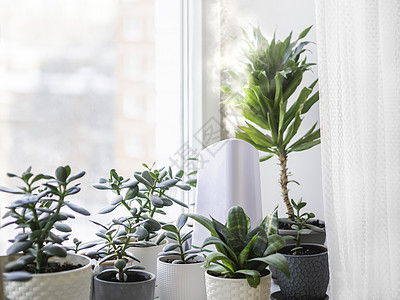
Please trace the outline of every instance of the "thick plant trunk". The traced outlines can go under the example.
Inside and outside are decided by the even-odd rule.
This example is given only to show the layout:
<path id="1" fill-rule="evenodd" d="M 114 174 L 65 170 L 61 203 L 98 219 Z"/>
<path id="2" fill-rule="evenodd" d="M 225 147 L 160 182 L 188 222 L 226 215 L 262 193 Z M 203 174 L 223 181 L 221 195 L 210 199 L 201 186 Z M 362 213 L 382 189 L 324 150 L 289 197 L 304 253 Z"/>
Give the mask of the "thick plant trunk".
<path id="1" fill-rule="evenodd" d="M 287 164 L 287 156 L 284 154 L 280 154 L 279 159 L 281 168 L 280 181 L 282 194 L 283 200 L 286 206 L 288 214 L 289 213 L 295 214 L 294 213 L 294 211 L 292 205 L 291 205 L 288 193 L 289 191 L 287 185 L 288 187 L 288 183 Z M 294 220 L 293 216 L 289 216 L 289 220 Z"/>

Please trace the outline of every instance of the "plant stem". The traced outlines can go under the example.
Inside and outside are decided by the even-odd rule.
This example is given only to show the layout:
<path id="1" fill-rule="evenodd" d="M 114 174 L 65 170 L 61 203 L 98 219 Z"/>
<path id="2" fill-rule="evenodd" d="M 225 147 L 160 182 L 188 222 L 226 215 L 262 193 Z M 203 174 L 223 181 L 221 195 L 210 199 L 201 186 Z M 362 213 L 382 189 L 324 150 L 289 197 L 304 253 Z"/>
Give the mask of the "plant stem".
<path id="1" fill-rule="evenodd" d="M 292 214 L 294 214 L 294 211 L 292 205 L 291 205 L 288 193 L 289 191 L 287 185 L 288 185 L 287 162 L 287 157 L 286 153 L 280 153 L 279 159 L 281 168 L 280 182 L 281 186 L 283 200 L 285 204 L 287 209 L 287 213 Z M 294 219 L 292 215 L 289 215 L 289 220 L 293 221 Z"/>

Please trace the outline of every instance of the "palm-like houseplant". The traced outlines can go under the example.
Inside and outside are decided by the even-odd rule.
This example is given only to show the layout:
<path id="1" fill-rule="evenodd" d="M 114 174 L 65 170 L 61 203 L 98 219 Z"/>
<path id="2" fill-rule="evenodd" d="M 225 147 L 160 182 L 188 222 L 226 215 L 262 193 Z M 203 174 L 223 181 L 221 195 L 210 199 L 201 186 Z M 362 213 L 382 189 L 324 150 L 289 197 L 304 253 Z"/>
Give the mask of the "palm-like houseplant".
<path id="1" fill-rule="evenodd" d="M 308 27 L 300 34 L 297 40 L 292 42 L 292 33 L 283 41 L 276 41 L 274 36 L 270 43 L 263 35 L 258 27 L 253 29 L 253 40 L 243 30 L 244 38 L 247 44 L 247 48 L 243 53 L 247 60 L 242 71 L 238 72 L 229 71 L 231 82 L 220 89 L 229 96 L 225 102 L 234 106 L 246 120 L 246 126 L 239 126 L 240 130 L 236 131 L 236 137 L 250 143 L 257 149 L 268 154 L 261 157 L 259 161 L 265 161 L 274 156 L 278 157 L 281 169 L 280 174 L 280 182 L 283 198 L 288 214 L 295 213 L 289 197 L 288 183 L 290 183 L 287 165 L 288 155 L 293 152 L 303 151 L 312 148 L 320 143 L 320 132 L 316 123 L 303 135 L 297 135 L 302 123 L 304 116 L 319 99 L 319 92 L 314 90 L 317 80 L 310 85 L 302 88 L 296 99 L 293 94 L 302 84 L 303 74 L 315 64 L 307 62 L 307 57 L 303 57 L 308 41 L 301 41 L 307 34 L 312 27 Z M 292 215 L 288 217 L 293 220 Z"/>
<path id="2" fill-rule="evenodd" d="M 247 297 L 253 297 L 255 292 L 262 294 L 261 299 L 265 297 L 269 297 L 270 277 L 266 268 L 271 265 L 278 269 L 290 279 L 290 276 L 287 262 L 282 254 L 276 252 L 285 245 L 284 239 L 277 234 L 278 219 L 276 210 L 270 215 L 265 218 L 260 225 L 251 230 L 250 225 L 250 220 L 241 207 L 235 206 L 229 210 L 226 222 L 227 223 L 223 224 L 213 218 L 209 219 L 203 216 L 195 214 L 186 214 L 198 222 L 210 231 L 211 236 L 205 239 L 202 248 L 214 244 L 216 251 L 207 254 L 205 267 L 207 270 L 208 275 L 214 276 L 213 279 L 206 278 L 207 294 L 211 297 L 218 297 L 210 290 L 213 282 L 218 278 L 238 279 L 242 278 L 246 281 L 246 285 L 250 287 Z M 261 278 L 266 279 L 260 284 Z M 236 295 L 231 295 L 234 300 Z"/>

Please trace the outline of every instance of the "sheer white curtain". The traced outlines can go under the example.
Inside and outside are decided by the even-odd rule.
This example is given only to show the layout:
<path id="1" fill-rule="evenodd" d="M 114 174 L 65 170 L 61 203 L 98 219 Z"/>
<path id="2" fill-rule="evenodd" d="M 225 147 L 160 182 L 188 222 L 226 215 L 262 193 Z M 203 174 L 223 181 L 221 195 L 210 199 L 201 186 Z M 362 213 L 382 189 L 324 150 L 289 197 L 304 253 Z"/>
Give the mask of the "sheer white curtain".
<path id="1" fill-rule="evenodd" d="M 318 59 L 321 97 L 320 104 L 321 115 L 324 200 L 331 274 L 330 293 L 332 299 L 400 299 L 400 199 L 399 195 L 400 171 L 400 6 L 399 0 L 316 0 Z"/>

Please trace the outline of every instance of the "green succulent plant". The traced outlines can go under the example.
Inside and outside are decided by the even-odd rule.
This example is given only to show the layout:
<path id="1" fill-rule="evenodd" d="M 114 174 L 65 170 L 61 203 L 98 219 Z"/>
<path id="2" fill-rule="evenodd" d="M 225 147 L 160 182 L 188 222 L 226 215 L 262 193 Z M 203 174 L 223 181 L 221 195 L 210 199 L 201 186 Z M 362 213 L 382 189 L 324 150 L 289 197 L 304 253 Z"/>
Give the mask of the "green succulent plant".
<path id="1" fill-rule="evenodd" d="M 250 225 L 250 220 L 241 207 L 235 206 L 229 210 L 226 223 L 223 224 L 213 218 L 209 219 L 203 216 L 195 214 L 187 214 L 187 216 L 192 218 L 210 231 L 211 237 L 206 238 L 201 248 L 211 245 L 215 246 L 216 251 L 207 254 L 205 268 L 218 276 L 224 276 L 230 278 L 246 278 L 248 283 L 252 287 L 257 287 L 260 281 L 260 278 L 268 265 L 272 265 L 277 269 L 284 273 L 287 278 L 290 278 L 288 263 L 282 254 L 277 253 L 285 244 L 283 238 L 277 234 L 277 226 L 278 222 L 277 209 L 270 215 L 265 218 L 260 225 L 251 230 Z"/>
<path id="2" fill-rule="evenodd" d="M 107 261 L 114 261 L 114 269 L 109 269 L 102 272 L 102 273 L 112 273 L 118 281 L 126 282 L 128 278 L 127 271 L 135 269 L 144 269 L 144 267 L 137 265 L 128 264 L 129 261 L 136 261 L 140 263 L 139 259 L 126 251 L 128 248 L 132 247 L 136 244 L 131 241 L 132 234 L 127 233 L 125 225 L 116 220 L 113 220 L 112 224 L 106 225 L 93 221 L 91 222 L 101 227 L 100 231 L 95 234 L 101 239 L 97 241 L 98 249 L 88 252 L 87 255 L 95 255 L 99 257 L 98 262 L 99 265 Z M 144 220 L 133 225 L 137 228 L 148 221 Z"/>
<path id="3" fill-rule="evenodd" d="M 136 246 L 152 246 L 162 242 L 164 235 L 160 235 L 156 242 L 151 241 L 158 236 L 162 223 L 155 219 L 157 215 L 165 215 L 164 207 L 172 206 L 174 203 L 187 208 L 189 207 L 183 202 L 168 195 L 167 191 L 176 187 L 186 191 L 192 188 L 188 185 L 182 182 L 182 178 L 184 173 L 181 169 L 174 175 L 170 166 L 167 172 L 166 168 L 156 169 L 143 164 L 146 170 L 134 173 L 135 180 L 124 178 L 117 173 L 115 169 L 111 169 L 109 179 L 104 178 L 100 178 L 99 183 L 92 186 L 100 190 L 111 190 L 116 195 L 111 204 L 100 210 L 99 214 L 106 214 L 112 211 L 118 207 L 124 207 L 128 212 L 128 216 L 112 221 L 122 223 L 128 235 L 136 239 Z M 144 220 L 148 221 L 142 223 L 140 227 L 135 225 Z"/>
<path id="4" fill-rule="evenodd" d="M 6 271 L 14 271 L 27 270 L 31 273 L 44 273 L 49 267 L 53 263 L 48 260 L 52 257 L 65 257 L 67 254 L 67 249 L 62 245 L 68 238 L 71 227 L 63 222 L 75 216 L 65 209 L 65 208 L 86 216 L 91 215 L 87 210 L 67 200 L 67 197 L 77 194 L 80 190 L 79 183 L 73 183 L 78 179 L 84 176 L 85 172 L 83 171 L 71 176 L 71 168 L 68 166 L 61 166 L 56 169 L 54 176 L 39 174 L 33 174 L 30 167 L 20 176 L 9 173 L 6 174 L 12 178 L 17 178 L 24 184 L 16 189 L 0 187 L 0 191 L 12 194 L 18 195 L 18 199 L 13 201 L 11 205 L 5 208 L 9 209 L 3 217 L 13 219 L 5 224 L 1 227 L 12 225 L 21 230 L 11 242 L 13 243 L 7 250 L 7 255 L 11 255 L 23 252 L 21 257 L 5 266 Z M 25 273 L 17 273 L 22 276 L 15 276 L 9 277 L 17 280 L 23 278 L 27 280 L 30 276 Z"/>
<path id="5" fill-rule="evenodd" d="M 318 232 L 325 232 L 325 230 L 319 227 L 312 224 L 306 223 L 311 219 L 315 217 L 315 213 L 307 212 L 301 213 L 301 209 L 302 209 L 308 204 L 305 202 L 303 202 L 302 197 L 297 203 L 291 198 L 291 202 L 295 210 L 295 213 L 289 215 L 294 219 L 294 221 L 288 220 L 281 220 L 290 225 L 292 229 L 296 230 L 297 234 L 295 238 L 296 243 L 296 247 L 290 250 L 292 253 L 296 253 L 296 251 L 302 249 L 301 244 L 301 236 L 303 235 L 312 233 L 313 231 Z"/>
<path id="6" fill-rule="evenodd" d="M 166 236 L 174 241 L 169 243 L 163 248 L 163 252 L 159 253 L 158 256 L 170 257 L 172 261 L 172 264 L 188 264 L 192 263 L 192 259 L 198 256 L 198 253 L 201 251 L 198 249 L 185 249 L 185 244 L 192 236 L 193 229 L 186 233 L 182 233 L 182 230 L 187 222 L 188 216 L 183 214 L 176 220 L 176 225 L 172 224 L 168 224 L 161 226 L 166 232 Z M 180 257 L 176 258 L 173 257 Z"/>
<path id="7" fill-rule="evenodd" d="M 298 96 L 294 98 L 294 93 L 302 84 L 303 74 L 316 64 L 307 62 L 307 57 L 301 57 L 306 50 L 306 46 L 311 42 L 301 40 L 307 35 L 311 27 L 303 30 L 297 39 L 292 42 L 292 33 L 283 41 L 276 41 L 274 36 L 270 43 L 263 35 L 258 27 L 253 29 L 253 39 L 243 30 L 244 39 L 248 47 L 242 52 L 247 60 L 242 71 L 238 72 L 230 71 L 230 82 L 220 89 L 229 96 L 225 102 L 235 107 L 246 120 L 246 126 L 239 126 L 236 137 L 250 143 L 257 149 L 268 154 L 261 157 L 259 161 L 265 161 L 274 156 L 278 157 L 281 169 L 280 180 L 282 195 L 288 213 L 293 214 L 294 210 L 289 198 L 288 182 L 298 182 L 288 179 L 287 161 L 289 153 L 302 151 L 312 148 L 320 143 L 320 131 L 315 123 L 306 133 L 301 136 L 297 134 L 302 125 L 303 117 L 319 99 L 319 92 L 314 90 L 317 80 L 307 87 L 303 87 Z"/>

